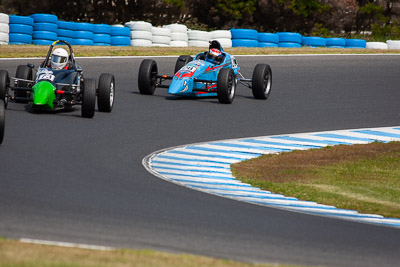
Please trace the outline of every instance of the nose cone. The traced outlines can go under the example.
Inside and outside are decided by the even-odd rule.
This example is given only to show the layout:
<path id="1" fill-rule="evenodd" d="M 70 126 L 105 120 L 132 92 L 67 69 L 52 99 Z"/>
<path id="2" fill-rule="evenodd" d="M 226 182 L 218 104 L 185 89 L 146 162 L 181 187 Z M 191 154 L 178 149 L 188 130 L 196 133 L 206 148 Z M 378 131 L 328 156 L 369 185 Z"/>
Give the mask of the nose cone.
<path id="1" fill-rule="evenodd" d="M 179 79 L 175 76 L 172 81 L 170 86 L 169 87 L 168 93 L 171 94 L 184 96 L 188 96 L 193 94 L 192 90 L 193 88 L 193 79 L 187 78 Z"/>
<path id="2" fill-rule="evenodd" d="M 53 102 L 55 99 L 54 86 L 50 83 L 46 81 L 41 81 L 34 85 L 32 89 L 33 90 L 32 97 L 31 106 L 36 108 L 53 109 Z"/>

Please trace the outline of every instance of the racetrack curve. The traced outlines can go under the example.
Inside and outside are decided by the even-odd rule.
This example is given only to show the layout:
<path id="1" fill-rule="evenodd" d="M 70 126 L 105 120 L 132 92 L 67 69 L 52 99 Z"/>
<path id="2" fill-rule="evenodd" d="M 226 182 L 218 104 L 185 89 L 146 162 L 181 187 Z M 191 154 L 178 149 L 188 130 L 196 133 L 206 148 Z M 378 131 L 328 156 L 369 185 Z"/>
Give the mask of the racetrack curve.
<path id="1" fill-rule="evenodd" d="M 195 100 L 169 97 L 164 89 L 157 89 L 154 96 L 139 95 L 137 85 L 137 71 L 142 58 L 126 58 L 78 59 L 87 77 L 98 78 L 101 72 L 112 72 L 116 78 L 116 101 L 112 114 L 96 113 L 93 119 L 81 119 L 79 107 L 70 112 L 58 112 L 54 114 L 28 112 L 23 104 L 10 103 L 6 111 L 7 121 L 4 141 L 0 148 L 0 236 L 12 238 L 29 238 L 130 248 L 151 248 L 177 252 L 185 252 L 252 262 L 271 262 L 335 266 L 397 266 L 400 261 L 400 229 L 364 224 L 296 213 L 248 204 L 203 193 L 169 183 L 153 176 L 144 169 L 141 159 L 157 150 L 186 144 L 216 140 L 291 133 L 399 125 L 400 115 L 398 101 L 400 97 L 399 55 L 349 55 L 327 56 L 277 56 L 237 57 L 245 78 L 250 77 L 256 63 L 270 63 L 273 74 L 272 92 L 268 101 L 254 100 L 250 90 L 240 85 L 232 105 L 220 105 L 217 99 Z M 38 66 L 39 59 L 0 60 L 0 69 L 7 69 L 13 77 L 17 65 L 31 62 Z M 172 74 L 176 57 L 156 58 L 161 73 Z"/>

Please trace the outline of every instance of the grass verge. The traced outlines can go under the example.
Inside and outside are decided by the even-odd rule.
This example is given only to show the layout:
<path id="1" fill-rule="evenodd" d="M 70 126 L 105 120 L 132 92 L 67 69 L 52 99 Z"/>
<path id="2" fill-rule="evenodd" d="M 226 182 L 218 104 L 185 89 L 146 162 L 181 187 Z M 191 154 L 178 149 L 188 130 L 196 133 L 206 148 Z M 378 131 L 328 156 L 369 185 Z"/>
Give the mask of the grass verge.
<path id="1" fill-rule="evenodd" d="M 95 46 L 73 46 L 75 56 L 79 57 L 112 56 L 165 56 L 169 55 L 173 56 L 186 55 L 184 54 L 194 55 L 207 49 L 206 48 L 196 47 L 179 48 L 175 47 L 170 47 L 166 48 L 162 47 L 139 47 Z M 225 51 L 234 55 L 267 55 L 290 54 L 377 54 L 389 54 L 396 53 L 400 54 L 400 50 L 388 50 L 366 49 L 346 49 L 322 48 L 247 48 L 234 47 L 236 48 L 226 48 Z M 0 45 L 0 58 L 14 58 L 37 57 L 45 57 L 50 46 L 26 45 Z"/>
<path id="2" fill-rule="evenodd" d="M 88 267 L 126 267 L 130 266 L 141 267 L 161 266 L 166 267 L 184 266 L 191 267 L 209 266 L 218 267 L 245 267 L 249 266 L 272 267 L 283 267 L 289 265 L 256 265 L 225 260 L 215 259 L 207 257 L 182 254 L 175 254 L 145 250 L 131 250 L 121 249 L 109 251 L 97 251 L 84 249 L 32 244 L 22 243 L 18 241 L 10 240 L 0 239 L 0 267 L 45 267 L 49 266 L 66 267 L 79 267 L 83 266 Z"/>
<path id="3" fill-rule="evenodd" d="M 386 217 L 400 218 L 400 142 L 380 143 L 376 142 L 371 144 L 359 145 L 341 145 L 318 149 L 288 152 L 272 155 L 264 155 L 258 158 L 234 164 L 231 166 L 234 176 L 240 180 L 269 191 L 297 198 L 335 206 L 339 208 L 355 210 L 362 213 L 380 214 Z"/>

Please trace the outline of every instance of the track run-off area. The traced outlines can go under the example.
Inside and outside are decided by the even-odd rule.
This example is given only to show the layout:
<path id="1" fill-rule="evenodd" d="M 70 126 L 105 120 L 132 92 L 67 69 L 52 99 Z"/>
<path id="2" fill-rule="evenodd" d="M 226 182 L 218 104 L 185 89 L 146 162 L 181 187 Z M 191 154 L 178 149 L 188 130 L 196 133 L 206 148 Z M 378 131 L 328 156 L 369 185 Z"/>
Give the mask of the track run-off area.
<path id="1" fill-rule="evenodd" d="M 169 96 L 165 89 L 157 89 L 153 96 L 139 95 L 137 78 L 139 66 L 144 57 L 76 58 L 84 71 L 84 77 L 98 79 L 100 73 L 107 72 L 115 75 L 116 83 L 115 107 L 110 114 L 97 112 L 92 120 L 80 117 L 80 106 L 68 112 L 43 113 L 30 111 L 24 103 L 9 103 L 6 113 L 6 124 L 4 140 L 0 148 L 0 236 L 13 239 L 44 240 L 65 244 L 76 243 L 95 246 L 147 249 L 196 254 L 248 262 L 284 263 L 317 266 L 397 266 L 400 261 L 400 229 L 384 218 L 369 214 L 367 223 L 334 217 L 289 211 L 290 207 L 279 208 L 232 200 L 232 196 L 221 198 L 227 191 L 211 187 L 212 195 L 168 182 L 154 175 L 166 177 L 166 173 L 173 173 L 172 179 L 180 180 L 193 170 L 207 180 L 209 165 L 200 172 L 185 165 L 185 173 L 180 173 L 176 164 L 171 169 L 168 153 L 174 153 L 176 163 L 183 164 L 182 159 L 199 158 L 198 154 L 212 154 L 218 157 L 228 150 L 234 151 L 236 161 L 278 149 L 295 149 L 345 143 L 398 140 L 400 115 L 400 74 L 400 55 L 292 55 L 288 56 L 236 56 L 244 77 L 250 77 L 256 64 L 266 63 L 271 65 L 273 77 L 271 95 L 267 101 L 255 100 L 248 88 L 238 85 L 236 97 L 231 105 L 221 105 L 215 98 L 194 99 Z M 0 69 L 5 69 L 14 77 L 17 65 L 31 63 L 38 65 L 42 59 L 0 59 Z M 177 57 L 155 57 L 161 74 L 171 75 Z M 311 212 L 321 204 L 304 203 L 286 196 L 276 196 L 275 204 L 285 201 L 296 206 L 311 205 L 307 211 Z M 228 161 L 221 161 L 221 165 L 212 164 L 211 168 L 220 167 L 218 175 L 234 183 L 230 177 Z M 274 194 L 252 190 L 253 197 L 237 194 L 239 198 L 259 202 L 261 197 Z M 328 206 L 321 210 L 343 212 L 345 217 L 365 216 L 352 211 L 341 211 Z M 196 188 L 209 186 L 200 185 L 192 180 L 189 185 Z M 377 225 L 375 221 L 387 221 L 391 226 Z M 146 166 L 153 168 L 152 174 L 143 165 L 143 158 Z"/>

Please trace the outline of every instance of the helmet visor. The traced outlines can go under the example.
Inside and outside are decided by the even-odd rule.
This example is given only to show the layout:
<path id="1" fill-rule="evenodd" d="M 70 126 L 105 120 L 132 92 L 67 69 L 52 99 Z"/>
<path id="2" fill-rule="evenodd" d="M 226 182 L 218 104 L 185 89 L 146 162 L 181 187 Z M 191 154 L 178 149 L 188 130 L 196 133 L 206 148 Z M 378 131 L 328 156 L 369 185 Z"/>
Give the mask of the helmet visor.
<path id="1" fill-rule="evenodd" d="M 57 63 L 63 63 L 67 62 L 67 57 L 60 56 L 56 55 L 52 55 L 52 62 Z"/>

